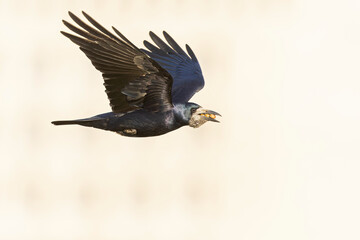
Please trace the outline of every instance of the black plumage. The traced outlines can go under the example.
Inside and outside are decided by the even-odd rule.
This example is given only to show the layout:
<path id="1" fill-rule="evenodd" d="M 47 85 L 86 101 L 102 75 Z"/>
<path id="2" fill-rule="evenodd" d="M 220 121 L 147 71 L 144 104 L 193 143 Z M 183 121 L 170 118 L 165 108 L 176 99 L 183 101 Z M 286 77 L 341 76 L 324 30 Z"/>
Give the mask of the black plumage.
<path id="1" fill-rule="evenodd" d="M 88 25 L 69 11 L 70 16 L 79 27 L 75 26 L 64 20 L 62 21 L 68 28 L 79 36 L 64 32 L 60 32 L 79 46 L 92 63 L 102 74 L 106 91 L 113 112 L 97 115 L 90 118 L 66 121 L 52 121 L 56 125 L 75 124 L 113 131 L 126 136 L 136 136 L 141 137 L 161 135 L 186 125 L 198 127 L 207 121 L 215 121 L 215 115 L 220 115 L 214 111 L 203 109 L 197 104 L 188 102 L 195 93 L 203 88 L 204 81 L 198 61 L 190 47 L 186 45 L 187 55 L 181 48 L 165 31 L 164 36 L 169 46 L 151 31 L 150 36 L 157 47 L 144 40 L 144 44 L 149 50 L 139 49 L 133 44 L 114 27 L 112 28 L 118 36 L 108 31 L 83 11 L 84 16 L 93 26 Z"/>

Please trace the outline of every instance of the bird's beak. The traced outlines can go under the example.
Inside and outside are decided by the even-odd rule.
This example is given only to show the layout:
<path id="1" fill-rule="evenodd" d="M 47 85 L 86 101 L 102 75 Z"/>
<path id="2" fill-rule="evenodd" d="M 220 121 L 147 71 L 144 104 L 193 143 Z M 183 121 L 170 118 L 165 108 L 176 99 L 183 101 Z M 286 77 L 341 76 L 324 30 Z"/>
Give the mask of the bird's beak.
<path id="1" fill-rule="evenodd" d="M 214 111 L 205 109 L 201 109 L 198 114 L 202 117 L 200 118 L 202 118 L 207 121 L 219 122 L 219 121 L 215 119 L 217 115 L 218 116 L 222 116 L 220 114 Z"/>

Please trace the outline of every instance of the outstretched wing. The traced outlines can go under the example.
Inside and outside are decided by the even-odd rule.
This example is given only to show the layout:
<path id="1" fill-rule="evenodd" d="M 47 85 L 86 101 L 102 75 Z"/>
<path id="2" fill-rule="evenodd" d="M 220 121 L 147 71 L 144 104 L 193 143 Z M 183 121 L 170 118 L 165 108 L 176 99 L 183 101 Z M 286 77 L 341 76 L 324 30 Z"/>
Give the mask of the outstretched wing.
<path id="1" fill-rule="evenodd" d="M 172 108 L 171 87 L 173 81 L 171 75 L 156 62 L 143 53 L 117 30 L 113 26 L 113 29 L 119 38 L 104 28 L 86 13 L 82 12 L 85 17 L 93 26 L 89 26 L 69 11 L 70 16 L 80 27 L 76 27 L 63 19 L 63 23 L 71 30 L 81 36 L 77 36 L 64 32 L 60 32 L 76 44 L 80 46 L 80 48 L 91 61 L 95 68 L 102 72 L 107 95 L 113 112 L 118 113 L 128 112 L 136 109 L 143 108 L 153 112 L 166 111 Z"/>
<path id="2" fill-rule="evenodd" d="M 188 102 L 194 94 L 204 87 L 204 80 L 199 63 L 195 55 L 189 46 L 186 44 L 187 55 L 183 50 L 173 39 L 171 36 L 164 31 L 163 33 L 168 45 L 152 32 L 149 33 L 151 38 L 157 46 L 157 47 L 147 41 L 144 41 L 144 45 L 149 51 L 142 49 L 142 50 L 169 72 L 173 78 L 172 93 L 172 101 L 178 103 Z"/>

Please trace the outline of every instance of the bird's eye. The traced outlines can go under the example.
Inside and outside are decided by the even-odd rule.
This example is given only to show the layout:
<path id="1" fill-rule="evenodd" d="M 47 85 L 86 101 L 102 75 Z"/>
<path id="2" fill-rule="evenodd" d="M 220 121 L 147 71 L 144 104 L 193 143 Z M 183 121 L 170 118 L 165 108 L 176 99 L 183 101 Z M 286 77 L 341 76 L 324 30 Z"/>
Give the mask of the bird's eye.
<path id="1" fill-rule="evenodd" d="M 192 114 L 196 112 L 196 108 L 192 108 L 191 111 Z"/>

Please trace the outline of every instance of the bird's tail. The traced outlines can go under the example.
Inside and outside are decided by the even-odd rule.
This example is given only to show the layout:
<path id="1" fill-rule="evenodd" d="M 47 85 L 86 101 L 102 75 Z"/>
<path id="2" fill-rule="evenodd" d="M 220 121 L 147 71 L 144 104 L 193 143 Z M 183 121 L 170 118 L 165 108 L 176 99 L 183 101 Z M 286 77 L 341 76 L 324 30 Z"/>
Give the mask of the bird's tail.
<path id="1" fill-rule="evenodd" d="M 89 127 L 93 127 L 97 128 L 106 129 L 107 125 L 108 119 L 102 118 L 93 117 L 91 118 L 82 119 L 72 120 L 68 120 L 52 121 L 51 123 L 55 125 L 70 125 L 75 124 Z"/>
<path id="2" fill-rule="evenodd" d="M 66 125 L 75 124 L 79 124 L 83 121 L 77 120 L 61 120 L 59 121 L 52 121 L 51 123 L 55 125 Z"/>

